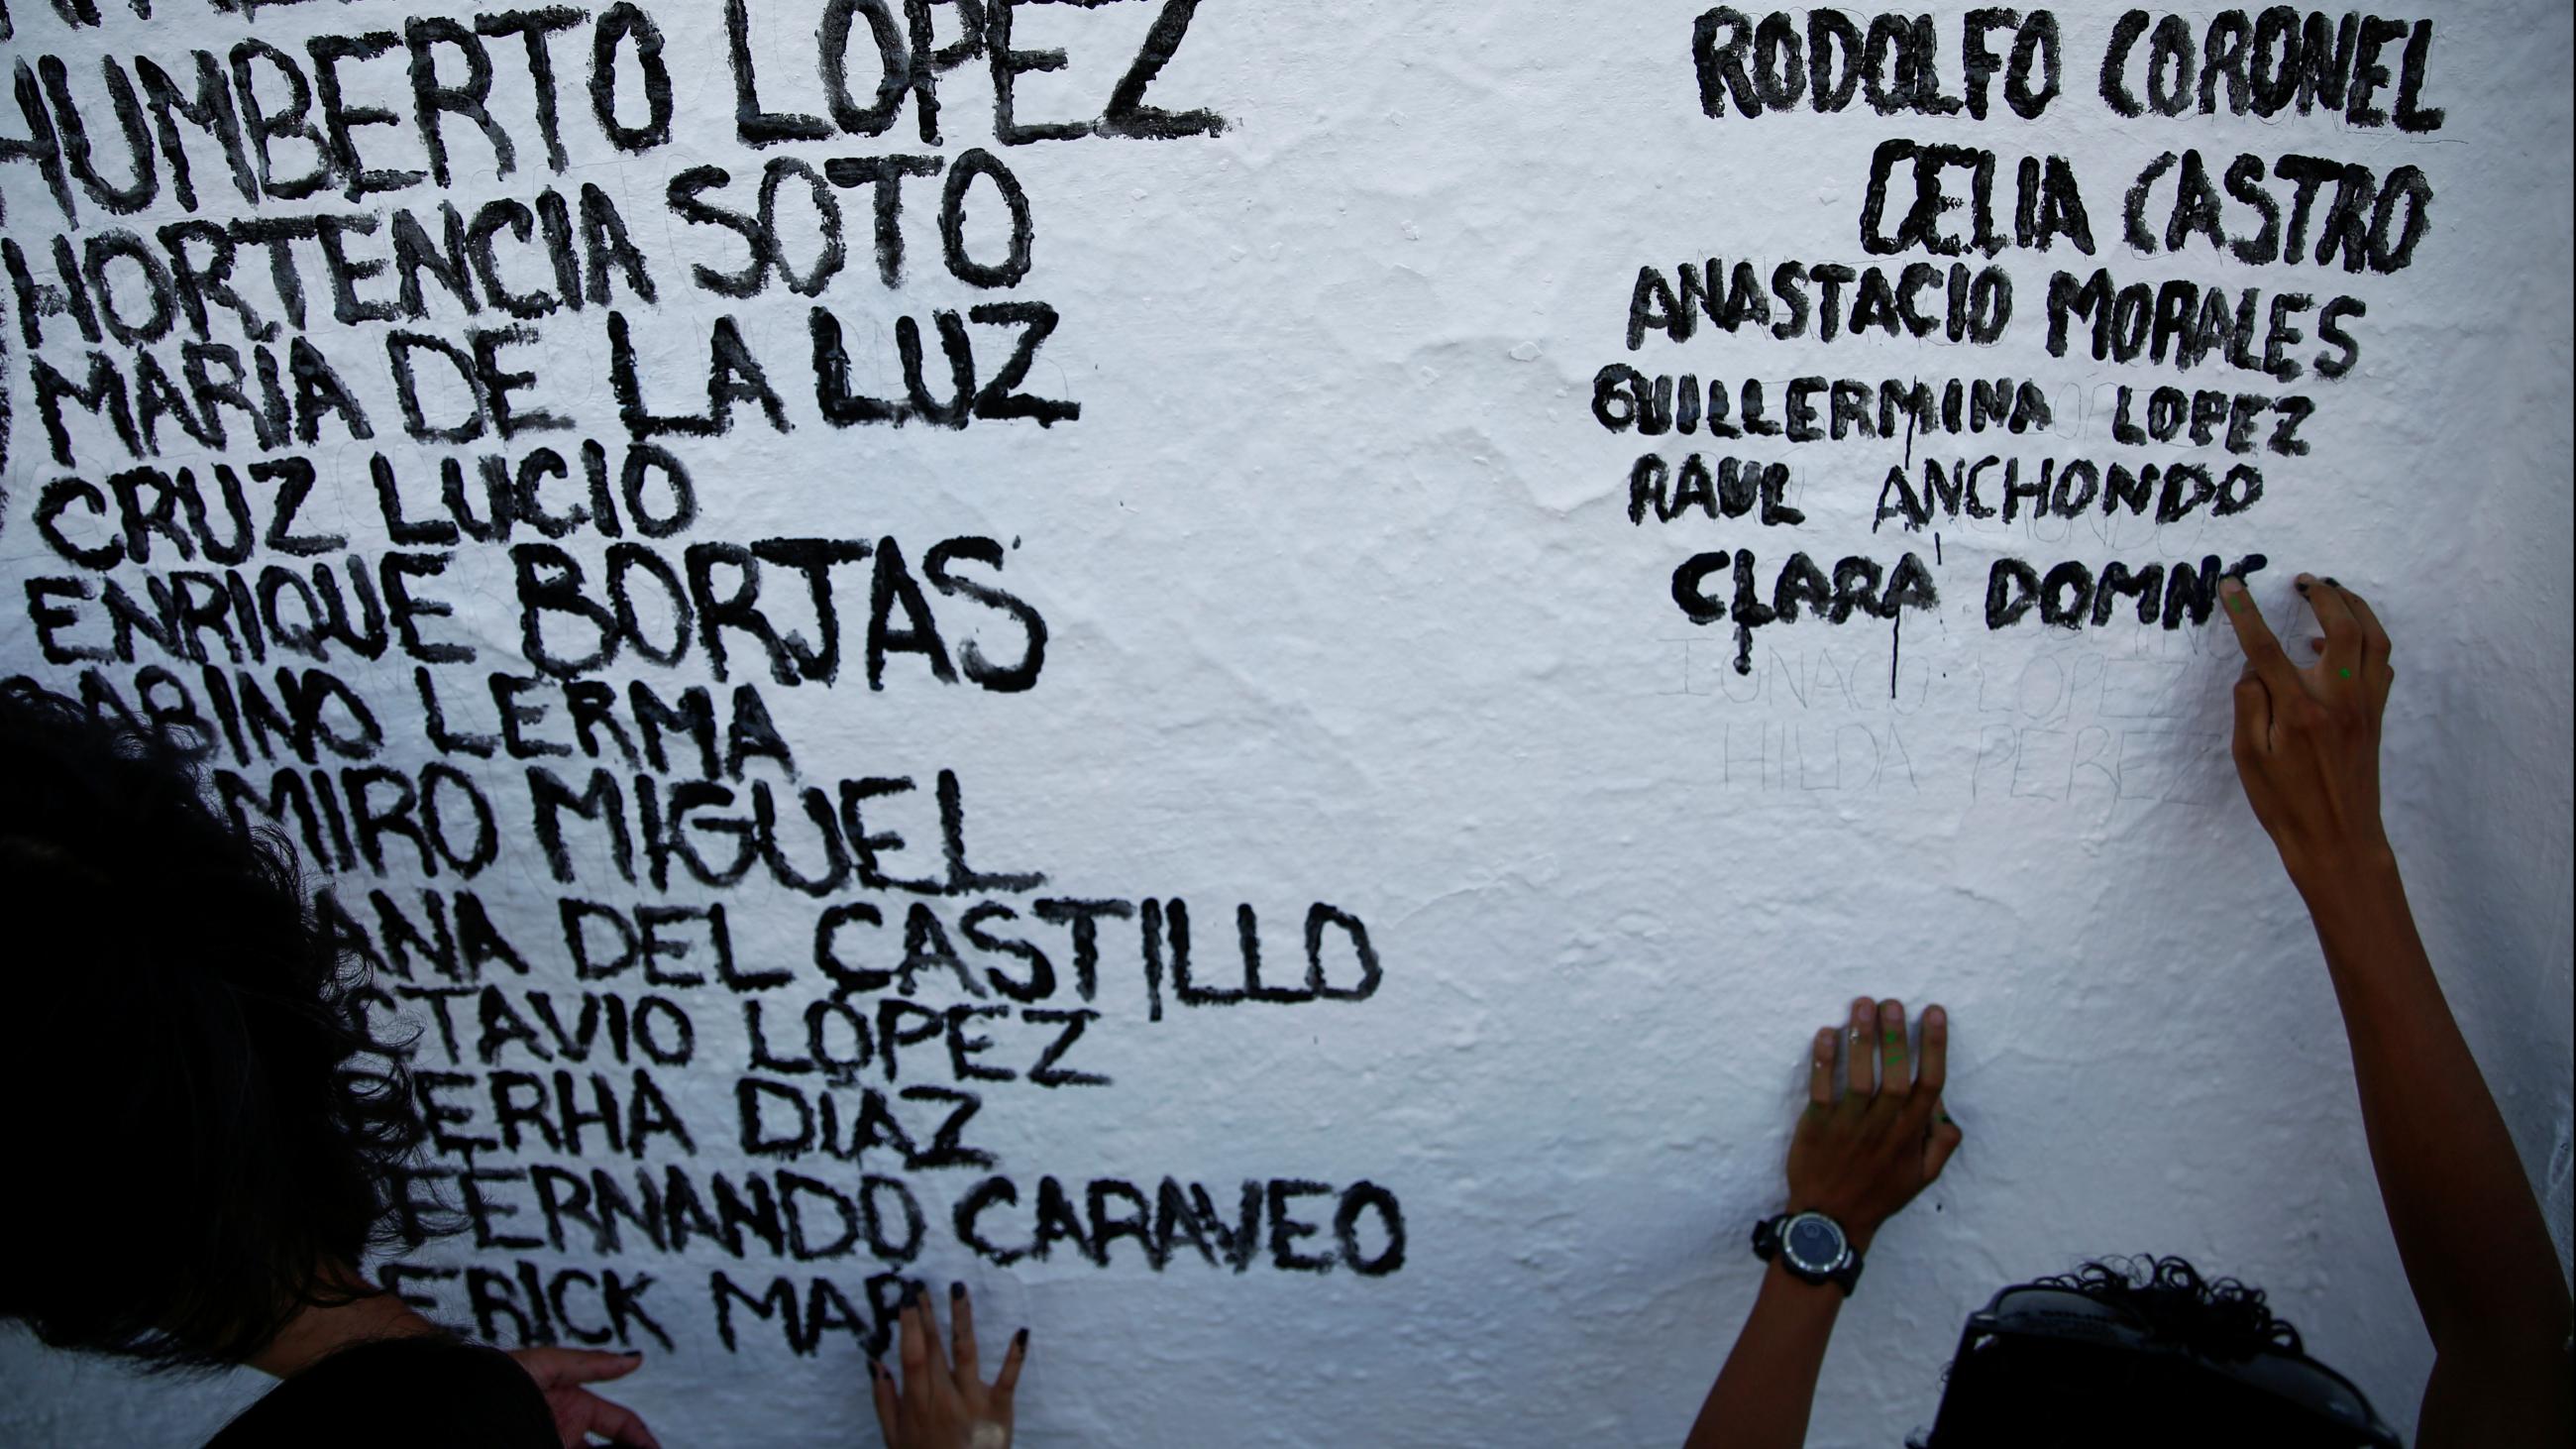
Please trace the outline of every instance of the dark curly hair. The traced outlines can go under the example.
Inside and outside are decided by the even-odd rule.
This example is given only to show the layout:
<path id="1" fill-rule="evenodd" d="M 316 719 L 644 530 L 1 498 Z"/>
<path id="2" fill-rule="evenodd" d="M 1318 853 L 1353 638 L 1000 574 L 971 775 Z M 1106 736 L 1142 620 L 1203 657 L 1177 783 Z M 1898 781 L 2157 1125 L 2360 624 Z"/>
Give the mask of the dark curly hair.
<path id="1" fill-rule="evenodd" d="M 0 960 L 9 1006 L 0 1019 L 0 1141 L 17 1180 L 0 1197 L 0 1317 L 25 1322 L 46 1344 L 129 1356 L 157 1369 L 210 1368 L 244 1361 L 272 1341 L 295 1311 L 369 1293 L 350 1276 L 371 1249 L 398 1242 L 388 1172 L 416 1156 L 424 1136 L 396 1043 L 375 1039 L 349 1001 L 359 978 L 314 923 L 288 842 L 238 833 L 205 802 L 189 759 L 199 742 L 101 720 L 18 679 L 0 687 L 0 912 L 11 946 Z"/>
<path id="2" fill-rule="evenodd" d="M 2034 1280 L 2037 1285 L 2070 1289 L 2100 1302 L 2119 1305 L 2140 1316 L 2152 1331 L 2215 1359 L 2243 1360 L 2267 1349 L 2303 1353 L 2303 1340 L 2295 1326 L 2271 1313 L 2263 1291 L 2232 1277 L 2205 1279 L 2189 1261 L 2172 1255 L 2092 1260 L 2073 1272 Z"/>
<path id="3" fill-rule="evenodd" d="M 1915 1449 L 2161 1449 L 2195 1440 L 2266 1445 L 2268 1449 L 2349 1449 L 2396 1443 L 2352 1386 L 2306 1359 L 2298 1329 L 2269 1310 L 2263 1292 L 2231 1277 L 2209 1278 L 2181 1257 L 2147 1257 L 2094 1260 L 2073 1271 L 2015 1287 L 2064 1290 L 2121 1311 L 2103 1318 L 2040 1308 L 2050 1326 L 2039 1331 L 1999 1331 L 2005 1317 L 1972 1317 L 1951 1366 L 1937 1421 L 1931 1431 L 1910 1441 Z"/>

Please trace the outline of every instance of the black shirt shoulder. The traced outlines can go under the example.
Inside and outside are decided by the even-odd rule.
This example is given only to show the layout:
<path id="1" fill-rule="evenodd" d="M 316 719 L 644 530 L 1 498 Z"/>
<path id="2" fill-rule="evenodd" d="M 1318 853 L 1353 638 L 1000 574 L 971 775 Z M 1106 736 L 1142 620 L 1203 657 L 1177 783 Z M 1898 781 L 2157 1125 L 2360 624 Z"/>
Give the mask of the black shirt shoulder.
<path id="1" fill-rule="evenodd" d="M 339 1351 L 278 1386 L 219 1431 L 206 1449 L 266 1449 L 270 1447 L 366 1443 L 374 1449 L 447 1449 L 447 1445 L 497 1449 L 558 1449 L 561 1443 L 541 1391 L 518 1364 L 500 1352 L 435 1336 L 372 1341 Z"/>

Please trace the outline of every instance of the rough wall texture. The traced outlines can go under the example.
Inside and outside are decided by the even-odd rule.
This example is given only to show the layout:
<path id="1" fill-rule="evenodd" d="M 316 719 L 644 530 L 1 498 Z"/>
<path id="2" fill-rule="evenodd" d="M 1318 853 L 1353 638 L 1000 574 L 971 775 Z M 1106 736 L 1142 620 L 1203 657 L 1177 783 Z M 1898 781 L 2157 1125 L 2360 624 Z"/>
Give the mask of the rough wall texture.
<path id="1" fill-rule="evenodd" d="M 2276 627 L 2304 628 L 2286 578 L 2315 567 L 2369 592 L 2398 639 L 2388 811 L 2443 978 L 2568 1248 L 2570 1079 L 2570 18 L 2560 4 L 2434 5 L 2385 40 L 2375 99 L 2276 93 L 2211 11 L 2149 29 L 2103 87 L 2119 11 L 2060 7 L 2053 98 L 2036 20 L 1983 38 L 2001 68 L 1973 86 L 1963 9 L 1941 5 L 1856 99 L 1820 113 L 1784 48 L 1716 25 L 1706 113 L 1690 3 L 1001 4 L 852 7 L 838 98 L 814 0 L 595 7 L 547 42 L 549 92 L 522 34 L 414 26 L 398 4 L 13 3 L 0 160 L 10 264 L 0 666 L 203 720 L 256 816 L 287 768 L 315 803 L 277 803 L 412 1018 L 478 1230 L 422 1252 L 404 1283 L 470 1330 L 646 1349 L 625 1393 L 671 1443 L 837 1444 L 868 1437 L 861 1355 L 898 1274 L 973 1282 L 992 1325 L 1033 1324 L 1028 1443 L 1539 1445 L 1677 1441 L 1756 1284 L 1743 1229 L 1774 1206 L 1804 1036 L 1863 990 L 1952 1008 L 1963 1155 L 1881 1241 L 1827 1366 L 1814 1442 L 1885 1446 L 1929 1421 L 1959 1320 L 1997 1286 L 2103 1252 L 2174 1251 L 2261 1285 L 2402 1424 L 2430 1363 L 2375 1195 L 2332 1000 L 2302 915 L 2228 775 L 2223 729 L 2237 652 L 2192 590 L 2246 557 Z M 9 1340 L 0 1436 L 16 1442 L 192 1442 L 261 1386 L 143 1384 Z M 190 192 L 139 99 L 137 172 L 116 97 L 148 57 L 195 97 L 197 51 L 266 147 L 176 121 Z M 305 641 L 314 574 L 423 606 L 368 648 Z M 715 740 L 643 753 L 633 684 L 672 705 L 705 686 Z M 716 1207 L 719 1177 L 751 1221 L 678 1240 L 674 1182 Z M 602 1241 L 595 1171 L 663 1216 Z M 201 617 L 118 630 L 107 589 L 154 613 L 154 582 Z M 315 731 L 259 731 L 254 696 L 319 700 Z M 2142 513 L 2079 490 L 2076 463 L 2153 488 Z M 2106 338 L 2050 312 L 2101 269 Z M 564 804 L 606 770 L 626 839 Z M 2139 598 L 2102 594 L 2111 563 L 2168 571 Z M 229 246 L 233 305 L 187 276 Z M 96 354 L 125 398 L 68 400 Z M 457 943 L 477 907 L 517 959 Z M 938 55 L 880 91 L 881 53 Z M 595 1284 L 653 1282 L 613 1319 Z M 82 1190 L 24 1162 L 17 1190 Z M 223 487 L 253 515 L 236 552 Z"/>

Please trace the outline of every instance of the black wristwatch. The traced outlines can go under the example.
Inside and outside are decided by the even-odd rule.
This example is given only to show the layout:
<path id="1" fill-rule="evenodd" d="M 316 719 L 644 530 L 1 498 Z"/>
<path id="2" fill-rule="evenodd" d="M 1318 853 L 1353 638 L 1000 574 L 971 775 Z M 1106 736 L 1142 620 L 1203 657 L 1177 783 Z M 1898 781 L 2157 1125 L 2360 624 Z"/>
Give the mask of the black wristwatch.
<path id="1" fill-rule="evenodd" d="M 1847 1297 L 1854 1289 L 1863 1267 L 1862 1258 L 1839 1223 L 1824 1213 L 1810 1211 L 1758 1221 L 1753 1230 L 1753 1250 L 1765 1262 L 1778 1258 L 1793 1275 L 1809 1283 L 1840 1285 Z"/>

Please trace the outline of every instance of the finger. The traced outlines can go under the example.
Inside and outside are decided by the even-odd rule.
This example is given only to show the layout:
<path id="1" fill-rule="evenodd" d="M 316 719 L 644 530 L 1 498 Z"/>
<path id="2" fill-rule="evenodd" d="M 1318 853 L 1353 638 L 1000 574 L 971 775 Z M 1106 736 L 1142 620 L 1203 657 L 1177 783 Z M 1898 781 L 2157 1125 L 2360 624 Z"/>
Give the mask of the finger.
<path id="1" fill-rule="evenodd" d="M 2362 626 L 2363 640 L 2364 678 L 2371 687 L 2369 692 L 2373 705 L 2384 705 L 2394 678 L 2394 671 L 2389 662 L 2393 649 L 2391 640 L 2368 601 L 2346 587 L 2344 597 Z"/>
<path id="2" fill-rule="evenodd" d="M 1908 1104 L 1905 1118 L 1906 1130 L 1929 1133 L 1936 1119 L 1947 1120 L 1941 1105 L 1940 1095 L 1946 1084 L 1946 1062 L 1948 1027 L 1946 1010 L 1936 1004 L 1925 1007 L 1919 1019 L 1920 1043 L 1913 1082 L 1914 1092 Z"/>
<path id="3" fill-rule="evenodd" d="M 1946 1084 L 1947 1019 L 1946 1010 L 1937 1004 L 1926 1008 L 1920 1018 L 1921 1045 L 1914 1082 L 1917 1091 L 1930 1100 L 1937 1112 L 1939 1096 Z"/>
<path id="4" fill-rule="evenodd" d="M 872 1397 L 881 1431 L 888 1449 L 895 1449 L 898 1421 L 900 1414 L 897 1390 L 892 1378 L 881 1363 L 871 1358 L 869 1365 L 872 1384 Z"/>
<path id="5" fill-rule="evenodd" d="M 2327 641 L 2322 660 L 2329 683 L 2339 688 L 2357 681 L 2362 661 L 2362 628 L 2340 589 L 2310 575 L 2299 575 L 2297 587 L 2316 616 Z"/>
<path id="6" fill-rule="evenodd" d="M 952 1283 L 950 1299 L 952 1316 L 951 1329 L 951 1349 L 956 1375 L 961 1384 L 980 1384 L 980 1364 L 975 1332 L 971 1297 L 962 1283 Z"/>
<path id="7" fill-rule="evenodd" d="M 2333 580 L 2327 582 L 2339 590 L 2361 626 L 2365 659 L 2374 662 L 2385 662 L 2393 653 L 2393 643 L 2379 619 L 2364 597 Z"/>
<path id="8" fill-rule="evenodd" d="M 2254 671 L 2276 695 L 2299 687 L 2299 674 L 2261 614 L 2243 580 L 2230 578 L 2220 582 L 2221 600 L 2243 652 Z"/>
<path id="9" fill-rule="evenodd" d="M 1910 1095 L 1913 1083 L 1909 1057 L 1907 1024 L 1904 1008 L 1900 1001 L 1888 1000 L 1880 1003 L 1878 1018 L 1878 1039 L 1880 1074 L 1879 1095 L 1900 1103 Z"/>
<path id="10" fill-rule="evenodd" d="M 2235 725 L 2232 749 L 2241 769 L 2253 760 L 2269 752 L 2271 739 L 2272 703 L 2269 688 L 2249 662 L 2234 688 Z"/>
<path id="11" fill-rule="evenodd" d="M 1846 1089 L 1852 1097 L 1865 1097 L 1873 1092 L 1875 1085 L 1872 1036 L 1876 1017 L 1876 1002 L 1867 996 L 1854 999 L 1846 1029 Z"/>
<path id="12" fill-rule="evenodd" d="M 901 1397 L 907 1416 L 927 1416 L 933 1405 L 930 1362 L 931 1344 L 923 1323 L 924 1313 L 919 1303 L 917 1290 L 908 1290 L 905 1305 L 899 1316 L 900 1330 Z"/>
<path id="13" fill-rule="evenodd" d="M 641 1365 L 642 1355 L 549 1347 L 521 1350 L 512 1356 L 544 1387 L 566 1386 L 617 1378 L 632 1372 Z"/>
<path id="14" fill-rule="evenodd" d="M 606 1436 L 613 1444 L 639 1446 L 643 1449 L 661 1449 L 658 1440 L 638 1415 L 623 1406 L 583 1391 L 582 1396 L 588 1401 L 591 1408 L 587 1426 L 590 1433 Z"/>
<path id="15" fill-rule="evenodd" d="M 1028 1328 L 1021 1328 L 1014 1336 L 993 1389 L 999 1407 L 1006 1410 L 1018 1383 L 1029 1345 L 1030 1335 Z"/>
<path id="16" fill-rule="evenodd" d="M 916 1311 L 922 1323 L 932 1397 L 935 1402 L 944 1402 L 955 1387 L 953 1372 L 937 1321 L 931 1296 L 924 1287 L 916 1295 Z"/>
<path id="17" fill-rule="evenodd" d="M 1962 1129 L 1944 1113 L 1939 1113 L 1926 1142 L 1924 1162 L 1924 1181 L 1928 1183 L 1937 1177 L 1950 1158 L 1960 1146 L 1964 1137 Z"/>
<path id="18" fill-rule="evenodd" d="M 1811 1105 L 1830 1108 L 1834 1100 L 1834 1067 L 1837 1029 L 1829 1026 L 1818 1030 L 1811 1044 L 1809 1082 L 1808 1087 Z"/>

